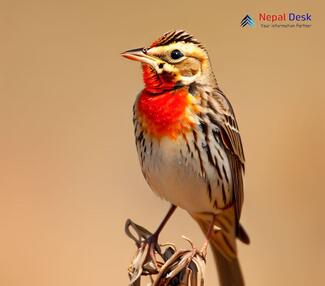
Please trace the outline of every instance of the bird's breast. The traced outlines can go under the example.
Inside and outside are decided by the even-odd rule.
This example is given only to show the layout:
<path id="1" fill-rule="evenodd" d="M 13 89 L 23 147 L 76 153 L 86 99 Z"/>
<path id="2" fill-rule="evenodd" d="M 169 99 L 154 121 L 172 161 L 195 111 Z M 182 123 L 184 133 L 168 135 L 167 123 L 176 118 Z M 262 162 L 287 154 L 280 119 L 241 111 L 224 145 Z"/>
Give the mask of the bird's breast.
<path id="1" fill-rule="evenodd" d="M 150 93 L 145 90 L 142 91 L 136 103 L 136 116 L 143 130 L 153 138 L 160 139 L 164 137 L 168 137 L 171 139 L 176 139 L 181 133 L 185 133 L 193 128 L 195 122 L 192 115 L 196 112 L 195 98 L 190 94 L 186 88 L 180 88 L 159 94 L 154 94 Z"/>

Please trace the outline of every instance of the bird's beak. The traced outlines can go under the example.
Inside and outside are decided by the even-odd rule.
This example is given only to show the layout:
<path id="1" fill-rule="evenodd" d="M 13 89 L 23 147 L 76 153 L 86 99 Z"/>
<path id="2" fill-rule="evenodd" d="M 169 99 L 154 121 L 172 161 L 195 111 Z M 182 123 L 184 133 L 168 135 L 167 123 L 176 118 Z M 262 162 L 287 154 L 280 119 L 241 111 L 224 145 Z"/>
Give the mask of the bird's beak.
<path id="1" fill-rule="evenodd" d="M 148 64 L 156 68 L 158 68 L 159 63 L 163 62 L 159 59 L 155 57 L 151 56 L 146 53 L 146 49 L 142 48 L 138 48 L 140 49 L 134 49 L 126 51 L 120 54 L 124 57 L 131 60 L 138 61 L 142 63 Z"/>

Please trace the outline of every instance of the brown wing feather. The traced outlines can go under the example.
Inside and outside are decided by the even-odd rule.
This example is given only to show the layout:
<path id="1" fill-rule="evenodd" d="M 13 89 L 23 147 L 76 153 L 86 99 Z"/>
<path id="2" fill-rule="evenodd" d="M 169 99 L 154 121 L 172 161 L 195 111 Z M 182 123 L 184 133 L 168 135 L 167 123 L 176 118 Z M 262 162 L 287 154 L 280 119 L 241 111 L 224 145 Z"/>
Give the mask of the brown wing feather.
<path id="1" fill-rule="evenodd" d="M 242 144 L 241 139 L 233 109 L 229 101 L 219 88 L 214 95 L 214 97 L 219 104 L 219 106 L 223 111 L 220 115 L 219 119 L 221 132 L 221 137 L 225 147 L 226 147 L 226 151 L 231 168 L 233 182 L 234 200 L 237 222 L 239 225 L 239 221 L 244 197 L 243 190 L 243 177 L 245 158 Z"/>

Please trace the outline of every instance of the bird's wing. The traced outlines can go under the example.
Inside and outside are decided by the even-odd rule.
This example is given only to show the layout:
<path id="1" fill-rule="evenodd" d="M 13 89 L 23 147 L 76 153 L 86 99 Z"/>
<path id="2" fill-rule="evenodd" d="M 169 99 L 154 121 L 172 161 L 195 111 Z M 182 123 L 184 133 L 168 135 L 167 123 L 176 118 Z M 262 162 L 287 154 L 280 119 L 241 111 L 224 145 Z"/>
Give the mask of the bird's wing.
<path id="1" fill-rule="evenodd" d="M 216 89 L 212 97 L 215 102 L 211 106 L 217 116 L 215 118 L 220 129 L 221 138 L 225 148 L 231 169 L 232 179 L 233 183 L 234 199 L 233 197 L 236 212 L 237 222 L 239 221 L 244 196 L 243 191 L 243 176 L 245 159 L 241 139 L 233 109 L 230 103 L 226 97 L 220 89 Z"/>

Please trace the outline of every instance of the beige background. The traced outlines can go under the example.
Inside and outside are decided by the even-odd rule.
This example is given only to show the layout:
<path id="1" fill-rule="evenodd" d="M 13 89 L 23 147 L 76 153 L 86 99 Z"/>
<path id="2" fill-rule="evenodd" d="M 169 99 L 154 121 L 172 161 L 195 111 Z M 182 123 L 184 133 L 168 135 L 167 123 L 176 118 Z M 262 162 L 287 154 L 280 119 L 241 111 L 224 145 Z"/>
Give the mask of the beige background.
<path id="1" fill-rule="evenodd" d="M 246 195 L 242 220 L 250 234 L 252 243 L 249 247 L 239 245 L 242 266 L 248 285 L 320 285 L 324 283 L 325 248 L 324 181 L 325 137 L 324 118 L 324 6 L 307 1 L 239 1 L 235 4 L 231 1 L 125 1 L 113 4 L 108 1 L 0 1 L 0 282 L 1 286 L 18 286 L 113 285 L 127 285 L 127 267 L 134 252 L 133 244 L 123 234 L 124 222 L 128 216 L 151 229 L 155 227 L 169 206 L 151 193 L 143 178 L 139 168 L 134 144 L 131 111 L 135 96 L 142 86 L 139 65 L 122 59 L 119 53 L 127 49 L 139 47 L 148 44 L 168 29 L 183 28 L 194 34 L 208 48 L 219 84 L 234 105 L 239 122 L 247 158 Z M 312 13 L 312 29 L 242 29 L 239 25 L 241 19 L 248 13 L 254 17 L 258 12 L 281 13 L 291 11 Z M 180 236 L 184 234 L 191 237 L 197 245 L 201 245 L 203 237 L 195 224 L 185 212 L 179 210 L 163 232 L 162 241 L 173 241 L 185 246 Z M 208 285 L 217 285 L 214 264 L 211 257 L 208 264 Z"/>

